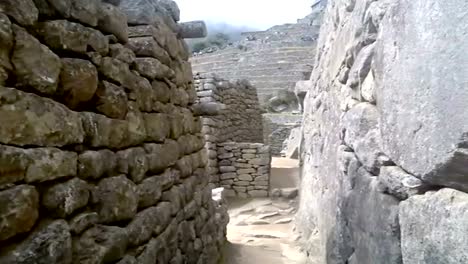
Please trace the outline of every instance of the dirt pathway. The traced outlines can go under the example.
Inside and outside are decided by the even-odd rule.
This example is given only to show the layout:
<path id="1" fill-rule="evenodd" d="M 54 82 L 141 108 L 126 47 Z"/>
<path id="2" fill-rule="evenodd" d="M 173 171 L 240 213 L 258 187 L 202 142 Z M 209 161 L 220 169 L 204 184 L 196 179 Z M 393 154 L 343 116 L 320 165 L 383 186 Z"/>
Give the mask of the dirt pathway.
<path id="1" fill-rule="evenodd" d="M 228 235 L 229 244 L 225 247 L 223 264 L 302 264 L 306 263 L 306 257 L 296 244 L 296 238 L 293 232 L 293 226 L 292 222 L 295 213 L 296 199 L 276 198 L 261 198 L 257 199 L 229 199 L 229 207 L 230 222 L 228 226 Z M 272 188 L 277 188 L 294 187 L 298 181 L 297 168 L 296 161 L 290 160 L 279 159 L 272 162 Z"/>

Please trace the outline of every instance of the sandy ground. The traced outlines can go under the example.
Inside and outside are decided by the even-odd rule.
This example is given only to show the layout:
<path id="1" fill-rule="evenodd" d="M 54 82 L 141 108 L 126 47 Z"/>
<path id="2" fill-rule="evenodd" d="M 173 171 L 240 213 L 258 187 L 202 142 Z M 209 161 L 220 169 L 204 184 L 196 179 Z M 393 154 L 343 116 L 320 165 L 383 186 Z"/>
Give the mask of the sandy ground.
<path id="1" fill-rule="evenodd" d="M 228 226 L 228 238 L 229 242 L 224 251 L 224 264 L 302 264 L 306 263 L 306 257 L 297 245 L 296 241 L 297 239 L 293 232 L 293 220 L 296 209 L 296 201 L 282 198 L 261 198 L 256 199 L 229 199 L 229 206 L 230 222 Z M 272 188 L 282 188 L 297 187 L 298 183 L 298 165 L 297 160 L 279 159 L 274 159 L 272 163 L 272 175 L 271 180 Z"/>

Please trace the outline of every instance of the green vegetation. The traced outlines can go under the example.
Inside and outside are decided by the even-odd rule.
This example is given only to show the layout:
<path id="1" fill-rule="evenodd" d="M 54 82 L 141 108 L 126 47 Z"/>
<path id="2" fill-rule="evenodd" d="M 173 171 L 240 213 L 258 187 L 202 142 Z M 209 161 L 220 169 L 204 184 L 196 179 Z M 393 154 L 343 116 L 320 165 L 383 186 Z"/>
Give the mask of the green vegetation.
<path id="1" fill-rule="evenodd" d="M 199 40 L 194 42 L 190 45 L 192 53 L 193 52 L 199 52 L 204 49 L 210 47 L 216 47 L 221 48 L 227 45 L 231 41 L 230 36 L 224 33 L 215 33 L 217 34 L 207 36 L 205 39 Z"/>

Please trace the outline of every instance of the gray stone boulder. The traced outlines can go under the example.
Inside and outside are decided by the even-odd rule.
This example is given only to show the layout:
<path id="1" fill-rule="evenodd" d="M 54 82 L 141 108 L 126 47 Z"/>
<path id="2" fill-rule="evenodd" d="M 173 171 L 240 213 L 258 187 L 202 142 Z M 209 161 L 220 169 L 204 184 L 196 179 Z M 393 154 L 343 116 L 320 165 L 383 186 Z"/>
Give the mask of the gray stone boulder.
<path id="1" fill-rule="evenodd" d="M 439 263 L 450 264 L 467 263 L 468 259 L 468 252 L 465 250 L 468 245 L 468 224 L 467 220 L 468 214 L 468 194 L 451 189 L 446 188 L 436 192 L 427 192 L 426 194 L 413 196 L 407 200 L 402 202 L 400 206 L 399 219 L 401 227 L 401 246 L 404 263 Z"/>
<path id="2" fill-rule="evenodd" d="M 96 104 L 96 110 L 101 113 L 111 118 L 120 119 L 124 119 L 126 115 L 128 108 L 127 102 L 128 98 L 124 88 L 111 83 L 106 81 L 102 81 L 99 85 L 97 90 L 95 94 Z"/>
<path id="3" fill-rule="evenodd" d="M 66 105 L 73 109 L 80 105 L 80 103 L 84 103 L 92 99 L 98 87 L 98 73 L 96 67 L 91 63 L 85 60 L 68 58 L 62 58 L 62 69 L 60 75 L 60 84 L 57 92 L 63 99 Z"/>
<path id="4" fill-rule="evenodd" d="M 30 230 L 34 225 L 39 215 L 39 195 L 35 187 L 27 185 L 20 185 L 0 192 L 0 241 L 8 239 L 18 234 L 30 231 Z"/>
<path id="5" fill-rule="evenodd" d="M 70 229 L 72 233 L 76 235 L 80 234 L 89 228 L 99 223 L 99 215 L 95 212 L 86 212 L 79 214 L 72 218 L 69 222 Z"/>
<path id="6" fill-rule="evenodd" d="M 382 166 L 380 172 L 378 179 L 383 188 L 384 192 L 391 194 L 402 200 L 404 200 L 411 196 L 422 193 L 429 187 L 419 179 L 407 173 L 397 166 Z"/>
<path id="7" fill-rule="evenodd" d="M 83 179 L 87 180 L 92 179 L 98 179 L 104 176 L 115 176 L 113 175 L 116 171 L 117 159 L 115 153 L 109 150 L 105 150 L 93 151 L 89 150 L 85 151 L 78 156 L 78 176 Z"/>
<path id="8" fill-rule="evenodd" d="M 468 98 L 466 66 L 466 50 L 462 48 L 468 45 L 468 35 L 460 33 L 468 31 L 468 17 L 460 15 L 460 10 L 468 9 L 468 2 L 461 0 L 451 0 L 442 2 L 435 0 L 396 0 L 383 19 L 381 27 L 385 28 L 379 36 L 376 47 L 375 68 L 375 76 L 377 84 L 377 103 L 381 117 L 381 132 L 383 140 L 383 150 L 393 161 L 405 170 L 426 182 L 436 185 L 447 186 L 468 191 L 468 156 L 467 147 L 468 123 L 466 119 L 468 112 L 466 105 Z M 418 37 L 422 34 L 431 38 Z"/>
<path id="9" fill-rule="evenodd" d="M 66 221 L 62 220 L 56 220 L 51 222 L 44 222 L 39 225 L 34 232 L 29 235 L 29 237 L 11 251 L 7 253 L 4 257 L 0 257 L 0 263 L 31 264 L 72 264 L 72 240 L 69 228 Z"/>
<path id="10" fill-rule="evenodd" d="M 101 33 L 101 32 L 94 29 L 83 26 L 83 25 L 65 20 L 54 20 L 38 23 L 36 28 L 36 32 L 40 39 L 49 47 L 54 50 L 81 53 L 83 54 L 90 50 L 100 53 L 102 55 L 106 55 L 109 50 L 109 43 L 108 38 Z"/>
<path id="11" fill-rule="evenodd" d="M 345 202 L 345 218 L 347 219 L 350 235 L 351 242 L 350 246 L 354 249 L 354 253 L 357 263 L 371 263 L 394 264 L 402 263 L 401 256 L 398 216 L 399 202 L 396 198 L 379 192 L 378 182 L 377 177 L 373 177 L 361 167 L 355 176 L 355 187 L 350 193 Z"/>
<path id="12" fill-rule="evenodd" d="M 74 211 L 87 205 L 90 196 L 88 184 L 84 181 L 78 178 L 74 178 L 64 183 L 57 184 L 46 190 L 42 198 L 42 203 L 46 208 L 62 218 L 64 218 L 69 215 L 73 213 Z"/>
<path id="13" fill-rule="evenodd" d="M 344 132 L 344 141 L 355 151 L 356 155 L 360 161 L 366 168 L 367 170 L 377 174 L 380 167 L 390 162 L 387 156 L 382 152 L 381 147 L 379 128 L 379 113 L 377 108 L 373 105 L 369 103 L 359 103 L 348 111 L 343 118 L 342 125 Z"/>
<path id="14" fill-rule="evenodd" d="M 128 34 L 127 17 L 119 8 L 114 5 L 106 3 L 101 3 L 99 8 L 99 12 L 98 27 L 101 31 L 115 35 L 119 41 L 124 43 L 128 41 Z"/>
<path id="15" fill-rule="evenodd" d="M 123 257 L 127 248 L 128 242 L 128 234 L 124 228 L 112 226 L 97 225 L 84 232 L 82 236 L 73 241 L 73 257 L 74 255 L 73 263 L 79 264 L 80 263 L 114 263 Z"/>
<path id="16" fill-rule="evenodd" d="M 40 43 L 37 39 L 32 36 L 24 29 L 13 24 L 14 37 L 15 43 L 11 60 L 14 67 L 17 80 L 17 87 L 32 88 L 40 93 L 54 95 L 57 88 L 61 66 L 60 58 L 55 54 L 46 46 Z"/>
<path id="17" fill-rule="evenodd" d="M 140 147 L 136 148 L 131 148 L 117 152 L 117 166 L 119 172 L 127 175 L 131 178 L 133 182 L 138 183 L 142 181 L 145 175 L 148 170 L 148 161 L 146 157 L 146 153 L 144 149 Z"/>
<path id="18" fill-rule="evenodd" d="M 146 77 L 150 79 L 159 79 L 164 80 L 162 79 L 167 78 L 169 79 L 174 78 L 175 74 L 174 70 L 165 65 L 158 60 L 154 58 L 136 58 L 134 62 L 135 69 L 143 76 Z"/>
<path id="19" fill-rule="evenodd" d="M 64 106 L 50 99 L 40 97 L 36 95 L 22 92 L 16 89 L 0 87 L 0 99 L 3 103 L 0 106 L 0 136 L 0 142 L 13 145 L 60 146 L 82 143 L 84 133 L 80 119 L 77 113 L 71 111 Z"/>
<path id="20" fill-rule="evenodd" d="M 108 223 L 131 219 L 137 213 L 138 200 L 138 196 L 135 184 L 122 175 L 104 179 L 100 181 L 94 194 L 98 202 L 97 205 L 100 221 L 103 223 Z"/>
<path id="21" fill-rule="evenodd" d="M 38 19 L 39 13 L 33 1 L 34 0 L 2 0 L 0 3 L 0 10 L 10 16 L 18 23 L 23 26 L 32 26 Z"/>

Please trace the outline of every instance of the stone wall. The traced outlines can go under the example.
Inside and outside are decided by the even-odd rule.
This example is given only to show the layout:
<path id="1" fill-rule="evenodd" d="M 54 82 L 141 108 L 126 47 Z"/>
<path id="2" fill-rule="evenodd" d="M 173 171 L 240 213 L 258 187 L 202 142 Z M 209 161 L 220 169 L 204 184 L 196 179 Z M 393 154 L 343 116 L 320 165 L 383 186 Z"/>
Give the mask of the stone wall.
<path id="1" fill-rule="evenodd" d="M 213 187 L 222 186 L 229 186 L 230 190 L 232 185 L 222 184 L 220 178 L 224 165 L 219 164 L 218 154 L 222 154 L 226 151 L 223 145 L 226 142 L 233 142 L 225 144 L 231 145 L 239 142 L 262 143 L 263 139 L 262 111 L 259 104 L 255 87 L 251 86 L 247 81 L 228 81 L 220 78 L 213 74 L 203 74 L 197 73 L 195 76 L 195 85 L 198 97 L 197 101 L 202 117 L 203 132 L 205 140 L 205 147 L 208 153 L 208 161 L 206 169 Z M 235 147 L 236 152 L 240 147 Z"/>
<path id="2" fill-rule="evenodd" d="M 225 142 L 218 145 L 218 160 L 220 175 L 220 186 L 225 188 L 226 196 L 235 196 L 244 198 L 253 197 L 266 197 L 269 195 L 270 181 L 270 166 L 271 158 L 269 146 L 259 143 L 249 143 Z"/>
<path id="3" fill-rule="evenodd" d="M 361 264 L 466 263 L 468 259 L 467 215 L 468 203 L 468 157 L 467 153 L 468 115 L 467 63 L 468 29 L 467 2 L 463 0 L 377 0 L 357 1 L 329 0 L 319 40 L 315 66 L 306 98 L 302 131 L 301 158 L 303 164 L 299 211 L 297 217 L 297 225 L 312 263 L 357 263 Z"/>
<path id="4" fill-rule="evenodd" d="M 302 115 L 287 113 L 280 114 L 263 114 L 263 138 L 264 143 L 270 146 L 272 156 L 281 156 L 281 152 L 284 146 L 284 142 L 288 139 L 293 129 L 298 127 L 301 125 Z"/>
<path id="5" fill-rule="evenodd" d="M 217 263 L 220 249 L 225 240 L 226 212 L 221 200 L 213 201 L 205 170 L 207 160 L 201 128 L 201 119 L 195 116 L 191 109 L 196 97 L 187 49 L 178 32 L 178 9 L 173 1 L 108 1 L 120 3 L 120 7 L 96 0 L 81 1 L 1 0 L 0 6 L 0 263 Z"/>
<path id="6" fill-rule="evenodd" d="M 197 102 L 202 104 L 207 103 L 219 103 L 222 107 L 216 115 L 203 117 L 204 134 L 212 137 L 212 138 L 205 136 L 209 142 L 224 142 L 226 141 L 263 143 L 262 109 L 260 107 L 257 95 L 257 89 L 245 80 L 228 81 L 220 78 L 213 74 L 196 74 L 195 76 L 195 85 L 198 98 Z"/>

